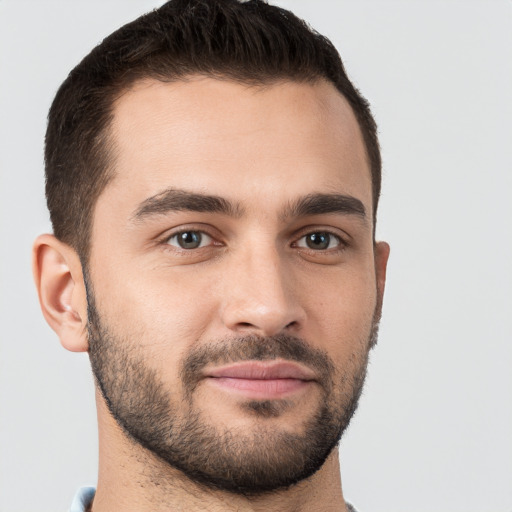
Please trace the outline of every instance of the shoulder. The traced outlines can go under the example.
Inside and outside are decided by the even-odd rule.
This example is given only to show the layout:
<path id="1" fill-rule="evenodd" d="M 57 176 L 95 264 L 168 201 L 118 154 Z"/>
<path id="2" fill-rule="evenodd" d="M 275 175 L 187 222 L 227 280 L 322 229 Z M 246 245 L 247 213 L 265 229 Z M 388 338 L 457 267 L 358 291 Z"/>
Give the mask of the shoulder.
<path id="1" fill-rule="evenodd" d="M 75 495 L 72 503 L 69 512 L 86 512 L 87 508 L 91 503 L 94 497 L 95 493 L 95 487 L 81 487 Z"/>

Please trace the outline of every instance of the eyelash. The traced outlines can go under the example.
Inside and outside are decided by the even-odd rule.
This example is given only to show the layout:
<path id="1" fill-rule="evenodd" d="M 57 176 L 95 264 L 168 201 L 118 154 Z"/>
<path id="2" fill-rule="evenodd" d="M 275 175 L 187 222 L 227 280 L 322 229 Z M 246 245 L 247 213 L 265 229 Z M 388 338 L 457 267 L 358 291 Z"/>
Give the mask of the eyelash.
<path id="1" fill-rule="evenodd" d="M 345 249 L 348 245 L 344 239 L 338 235 L 328 230 L 322 229 L 317 230 L 309 231 L 298 238 L 292 245 L 292 246 L 296 247 L 316 253 L 330 253 L 339 252 Z M 333 240 L 338 244 L 334 247 L 328 247 L 325 249 L 315 249 L 311 247 L 304 246 L 300 246 L 299 243 L 300 241 L 304 240 L 307 246 L 307 237 L 311 237 L 313 235 L 320 235 L 325 236 L 326 234 L 329 238 L 329 246 Z"/>
<path id="2" fill-rule="evenodd" d="M 304 231 L 299 236 L 290 246 L 309 253 L 318 255 L 325 254 L 336 254 L 345 250 L 348 246 L 346 239 L 335 233 L 327 229 L 318 228 L 316 229 L 311 227 Z M 161 243 L 168 247 L 172 247 L 174 251 L 182 252 L 184 254 L 214 246 L 223 246 L 222 242 L 216 241 L 216 237 L 204 229 L 192 228 L 183 228 L 165 237 Z M 325 249 L 315 249 L 307 246 L 306 240 L 303 246 L 298 244 L 305 238 L 314 235 L 326 235 L 330 237 L 329 246 L 333 238 L 337 244 L 335 247 L 328 247 Z M 205 245 L 196 247 L 188 248 L 178 246 L 177 237 L 189 233 L 193 233 L 198 234 L 202 237 L 207 237 L 211 240 Z M 170 241 L 176 238 L 176 244 L 171 244 Z M 204 240 L 200 240 L 201 245 Z"/>
<path id="3" fill-rule="evenodd" d="M 173 239 L 176 239 L 178 242 L 178 237 L 181 235 L 190 234 L 194 233 L 200 235 L 200 243 L 203 242 L 202 238 L 206 237 L 212 241 L 215 239 L 212 236 L 205 232 L 200 230 L 186 229 L 173 234 L 165 239 L 165 243 L 172 246 L 174 245 L 169 242 Z M 180 247 L 180 249 L 187 251 L 192 250 L 197 248 L 190 248 Z M 211 245 L 211 242 L 207 244 L 207 245 Z M 203 247 L 200 246 L 196 249 Z"/>

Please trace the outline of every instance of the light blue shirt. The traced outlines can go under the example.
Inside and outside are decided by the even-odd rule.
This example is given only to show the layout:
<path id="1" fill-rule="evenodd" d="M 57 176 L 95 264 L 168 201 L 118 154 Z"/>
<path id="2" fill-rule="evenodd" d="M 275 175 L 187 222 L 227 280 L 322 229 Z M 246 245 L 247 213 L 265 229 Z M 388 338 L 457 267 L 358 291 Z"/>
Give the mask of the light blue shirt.
<path id="1" fill-rule="evenodd" d="M 71 508 L 69 512 L 85 512 L 88 506 L 92 501 L 94 497 L 95 491 L 95 487 L 81 487 L 77 492 L 72 503 Z M 351 505 L 347 503 L 348 512 L 357 512 Z"/>
<path id="2" fill-rule="evenodd" d="M 92 487 L 81 487 L 75 495 L 69 512 L 84 512 L 92 501 L 94 497 L 96 488 Z"/>

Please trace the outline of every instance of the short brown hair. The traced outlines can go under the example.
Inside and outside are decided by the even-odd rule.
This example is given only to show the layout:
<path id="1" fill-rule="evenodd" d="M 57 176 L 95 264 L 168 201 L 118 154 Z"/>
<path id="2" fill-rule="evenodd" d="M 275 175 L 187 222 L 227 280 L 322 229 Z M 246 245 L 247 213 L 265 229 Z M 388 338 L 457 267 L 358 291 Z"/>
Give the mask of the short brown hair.
<path id="1" fill-rule="evenodd" d="M 285 80 L 308 82 L 325 79 L 332 83 L 351 105 L 359 124 L 365 143 L 372 179 L 373 213 L 375 221 L 381 182 L 381 161 L 376 125 L 367 102 L 348 79 L 339 55 L 332 43 L 290 12 L 259 0 L 171 0 L 159 8 L 118 29 L 92 50 L 70 73 L 59 89 L 49 111 L 45 145 L 46 198 L 55 235 L 76 250 L 83 260 L 87 260 L 94 207 L 97 199 L 113 174 L 112 165 L 114 157 L 109 131 L 114 101 L 137 80 L 151 78 L 167 82 L 183 79 L 195 73 L 255 85 Z"/>

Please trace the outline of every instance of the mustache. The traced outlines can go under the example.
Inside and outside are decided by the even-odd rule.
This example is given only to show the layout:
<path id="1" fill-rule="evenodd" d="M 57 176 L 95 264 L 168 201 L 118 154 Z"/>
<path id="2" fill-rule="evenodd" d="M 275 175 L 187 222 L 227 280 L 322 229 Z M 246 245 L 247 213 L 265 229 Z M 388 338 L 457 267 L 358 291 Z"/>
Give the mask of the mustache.
<path id="1" fill-rule="evenodd" d="M 181 379 L 186 390 L 192 392 L 202 377 L 202 372 L 206 366 L 240 362 L 249 360 L 268 361 L 279 359 L 294 361 L 305 365 L 314 370 L 320 384 L 327 388 L 331 387 L 335 369 L 335 365 L 327 353 L 312 346 L 300 338 L 284 334 L 267 337 L 251 335 L 221 340 L 192 348 L 182 361 L 180 372 Z"/>

